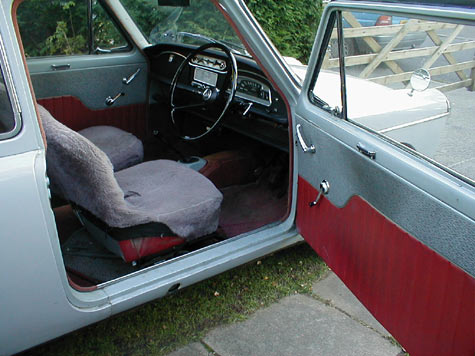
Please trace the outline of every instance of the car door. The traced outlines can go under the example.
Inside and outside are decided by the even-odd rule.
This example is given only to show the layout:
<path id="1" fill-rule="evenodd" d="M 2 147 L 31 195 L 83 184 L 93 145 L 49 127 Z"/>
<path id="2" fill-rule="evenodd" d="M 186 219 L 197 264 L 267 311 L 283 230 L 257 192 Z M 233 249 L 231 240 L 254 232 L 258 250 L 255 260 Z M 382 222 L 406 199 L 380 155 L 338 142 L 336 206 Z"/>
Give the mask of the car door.
<path id="1" fill-rule="evenodd" d="M 380 12 L 409 18 L 415 13 L 419 14 L 417 21 L 439 22 L 444 21 L 451 26 L 460 18 L 464 18 L 464 25 L 473 25 L 475 18 L 473 8 L 445 8 L 446 19 L 440 18 L 441 12 L 437 8 L 406 4 L 377 3 L 373 5 L 350 2 L 340 3 L 336 1 L 328 5 L 322 18 L 314 49 L 294 116 L 295 156 L 298 167 L 298 193 L 296 223 L 298 231 L 366 307 L 411 355 L 473 355 L 475 351 L 474 335 L 475 267 L 475 197 L 474 178 L 449 168 L 434 156 L 416 151 L 401 138 L 391 136 L 389 131 L 370 126 L 371 117 L 362 116 L 357 120 L 350 119 L 356 112 L 355 106 L 372 96 L 374 102 L 361 110 L 371 116 L 380 101 L 389 100 L 388 105 L 411 95 L 409 89 L 402 96 L 382 88 L 378 97 L 378 88 L 349 76 L 349 64 L 371 55 L 368 63 L 381 55 L 381 44 L 379 53 L 359 53 L 359 58 L 349 58 L 345 46 L 343 29 L 345 25 L 344 12 Z M 328 45 L 335 36 L 339 44 L 339 60 L 329 58 Z M 398 119 L 404 120 L 416 112 L 427 109 L 402 107 L 393 111 L 403 114 Z M 465 163 L 473 157 L 473 142 L 467 141 L 465 147 Z M 421 140 L 435 140 L 427 127 L 423 125 Z M 339 61 L 333 71 L 324 70 L 324 61 Z M 393 127 L 400 129 L 415 126 L 408 122 Z M 432 118 L 445 118 L 445 114 L 427 113 Z M 380 116 L 386 120 L 394 115 L 386 111 Z M 440 29 L 444 41 L 452 34 Z M 337 88 L 333 96 L 327 93 L 333 87 Z M 396 32 L 400 39 L 405 37 L 404 32 Z M 427 123 L 433 120 L 415 120 L 420 123 Z M 473 125 L 468 124 L 464 130 L 471 130 Z"/>
<path id="2" fill-rule="evenodd" d="M 14 8 L 32 82 L 38 102 L 47 108 L 57 119 L 76 131 L 95 125 L 112 125 L 133 133 L 137 136 L 144 138 L 146 125 L 145 120 L 147 104 L 147 62 L 142 53 L 138 50 L 102 1 L 82 0 L 69 2 L 28 0 L 23 2 L 17 2 Z"/>

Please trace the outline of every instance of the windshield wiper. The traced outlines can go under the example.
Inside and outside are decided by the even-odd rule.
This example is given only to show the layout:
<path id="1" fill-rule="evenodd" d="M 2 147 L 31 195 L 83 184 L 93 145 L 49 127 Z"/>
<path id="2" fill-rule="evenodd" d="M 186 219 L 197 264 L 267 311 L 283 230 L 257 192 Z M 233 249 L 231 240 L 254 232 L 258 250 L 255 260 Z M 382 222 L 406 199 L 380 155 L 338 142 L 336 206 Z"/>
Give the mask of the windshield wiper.
<path id="1" fill-rule="evenodd" d="M 186 32 L 182 31 L 184 32 L 178 32 L 177 34 L 177 38 L 180 38 L 180 36 L 184 37 L 188 37 L 208 42 L 209 43 L 215 43 L 227 46 L 235 54 L 241 54 L 249 56 L 249 55 L 245 48 L 239 45 L 229 41 L 221 40 L 217 40 L 215 39 L 201 34 Z M 232 47 L 236 47 L 240 49 L 242 50 L 240 51 Z"/>

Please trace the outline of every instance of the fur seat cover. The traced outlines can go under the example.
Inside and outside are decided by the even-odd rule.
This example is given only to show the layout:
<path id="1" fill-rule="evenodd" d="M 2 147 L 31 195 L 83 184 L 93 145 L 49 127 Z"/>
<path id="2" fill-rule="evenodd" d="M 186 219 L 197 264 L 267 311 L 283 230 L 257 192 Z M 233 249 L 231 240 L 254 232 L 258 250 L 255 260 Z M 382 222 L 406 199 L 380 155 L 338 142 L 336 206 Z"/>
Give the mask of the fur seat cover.
<path id="1" fill-rule="evenodd" d="M 199 173 L 173 161 L 161 160 L 146 162 L 123 170 L 114 174 L 112 165 L 106 154 L 84 137 L 55 120 L 45 108 L 39 106 L 40 116 L 42 120 L 48 144 L 47 155 L 47 169 L 53 191 L 84 208 L 111 227 L 125 228 L 151 222 L 160 222 L 166 224 L 173 232 L 182 237 L 190 239 L 212 233 L 217 229 L 222 195 L 208 179 Z"/>
<path id="2" fill-rule="evenodd" d="M 115 172 L 142 162 L 144 156 L 143 145 L 141 141 L 132 134 L 118 128 L 111 126 L 104 126 L 94 126 L 78 131 L 82 135 L 88 139 L 104 152 L 110 160 L 114 168 Z"/>

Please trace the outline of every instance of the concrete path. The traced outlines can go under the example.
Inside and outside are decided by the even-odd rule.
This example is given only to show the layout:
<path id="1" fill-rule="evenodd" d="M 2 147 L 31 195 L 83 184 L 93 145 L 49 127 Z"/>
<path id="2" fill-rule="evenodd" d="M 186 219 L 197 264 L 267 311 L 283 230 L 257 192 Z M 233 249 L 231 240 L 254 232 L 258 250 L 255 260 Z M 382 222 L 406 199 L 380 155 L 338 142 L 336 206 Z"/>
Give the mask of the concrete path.
<path id="1" fill-rule="evenodd" d="M 267 308 L 257 312 L 246 321 L 216 328 L 210 332 L 199 342 L 193 343 L 168 355 L 170 356 L 286 356 L 290 355 L 307 356 L 317 356 L 321 355 L 344 356 L 395 356 L 402 352 L 400 348 L 391 342 L 389 333 L 378 323 L 332 272 L 326 278 L 314 284 L 312 296 L 302 295 L 290 296 Z"/>

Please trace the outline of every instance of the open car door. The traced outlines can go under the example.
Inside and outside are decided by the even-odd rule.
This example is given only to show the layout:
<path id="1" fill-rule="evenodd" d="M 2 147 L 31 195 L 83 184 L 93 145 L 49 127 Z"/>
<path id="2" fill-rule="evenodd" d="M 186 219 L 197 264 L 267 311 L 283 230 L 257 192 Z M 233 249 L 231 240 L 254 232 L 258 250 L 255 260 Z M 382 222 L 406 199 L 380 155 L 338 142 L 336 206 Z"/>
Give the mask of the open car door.
<path id="1" fill-rule="evenodd" d="M 441 12 L 434 8 L 410 4 L 345 2 L 329 3 L 324 13 L 294 117 L 295 153 L 298 170 L 297 228 L 304 238 L 367 308 L 411 355 L 475 355 L 475 317 L 475 195 L 474 178 L 457 173 L 398 139 L 364 121 L 364 115 L 357 120 L 350 119 L 355 112 L 351 106 L 369 98 L 376 106 L 381 100 L 398 101 L 397 93 L 384 90 L 378 95 L 372 82 L 365 88 L 363 81 L 358 81 L 359 92 L 352 91 L 351 80 L 356 81 L 349 73 L 350 60 L 344 31 L 354 19 L 365 18 L 357 14 L 379 12 L 386 16 L 405 18 L 399 22 L 403 28 L 413 14 L 418 14 L 418 23 L 447 22 L 449 27 L 458 25 L 454 23 L 458 17 L 464 18 L 464 25 L 475 25 L 474 9 L 448 8 Z M 366 38 L 379 53 L 362 53 L 357 60 L 365 64 L 388 53 L 380 38 L 372 39 Z M 420 109 L 398 109 L 404 119 Z M 474 140 L 467 147 L 467 159 L 473 157 Z M 333 58 L 329 46 L 339 45 L 337 58 Z M 379 119 L 386 120 L 392 115 L 386 111 Z M 374 113 L 370 104 L 363 112 Z M 399 40 L 407 33 L 397 32 Z M 330 95 L 336 81 L 336 94 Z M 400 127 L 414 127 L 407 122 Z M 411 98 L 408 88 L 405 97 Z M 364 63 L 365 56 L 372 56 Z M 338 98 L 339 105 L 332 104 Z M 354 16 L 345 16 L 350 11 Z"/>

